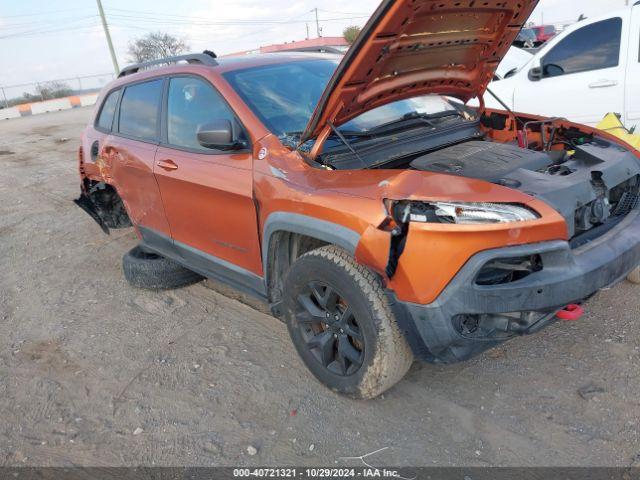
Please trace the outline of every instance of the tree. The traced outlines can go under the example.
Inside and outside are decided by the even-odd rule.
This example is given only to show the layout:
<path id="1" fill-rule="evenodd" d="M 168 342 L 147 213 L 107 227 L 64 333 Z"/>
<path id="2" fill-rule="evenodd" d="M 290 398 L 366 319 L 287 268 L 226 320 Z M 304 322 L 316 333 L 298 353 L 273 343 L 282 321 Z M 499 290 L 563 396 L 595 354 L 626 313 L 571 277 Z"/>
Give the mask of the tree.
<path id="1" fill-rule="evenodd" d="M 161 32 L 148 33 L 143 37 L 134 40 L 129 43 L 128 52 L 131 61 L 137 63 L 149 61 L 177 55 L 189 49 L 189 47 L 184 40 L 169 34 Z"/>
<path id="2" fill-rule="evenodd" d="M 343 35 L 345 39 L 350 45 L 354 43 L 355 40 L 359 34 L 361 30 L 361 28 L 357 26 L 347 26 L 343 31 Z"/>
<path id="3" fill-rule="evenodd" d="M 35 87 L 36 95 L 24 92 L 23 96 L 26 101 L 36 101 L 67 97 L 74 93 L 71 87 L 65 83 L 58 81 L 52 81 L 40 84 Z"/>

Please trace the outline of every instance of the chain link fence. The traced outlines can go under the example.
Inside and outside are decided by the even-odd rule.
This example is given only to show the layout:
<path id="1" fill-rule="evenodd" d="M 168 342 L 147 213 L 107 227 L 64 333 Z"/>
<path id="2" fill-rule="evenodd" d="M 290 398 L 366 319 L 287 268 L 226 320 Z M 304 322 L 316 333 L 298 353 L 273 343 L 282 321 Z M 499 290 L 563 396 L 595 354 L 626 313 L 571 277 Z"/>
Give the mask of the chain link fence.
<path id="1" fill-rule="evenodd" d="M 74 95 L 80 95 L 98 92 L 104 85 L 114 79 L 114 73 L 106 73 L 92 75 L 50 80 L 41 82 L 30 83 L 11 85 L 0 85 L 0 109 L 6 108 L 25 103 L 36 102 L 66 97 Z"/>

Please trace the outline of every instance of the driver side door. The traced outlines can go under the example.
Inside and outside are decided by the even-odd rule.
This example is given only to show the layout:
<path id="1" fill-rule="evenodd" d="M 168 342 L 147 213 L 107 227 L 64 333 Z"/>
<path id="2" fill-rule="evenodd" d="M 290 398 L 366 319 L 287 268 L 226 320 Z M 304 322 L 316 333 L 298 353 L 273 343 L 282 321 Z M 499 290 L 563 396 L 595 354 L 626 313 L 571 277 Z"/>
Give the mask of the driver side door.
<path id="1" fill-rule="evenodd" d="M 154 173 L 158 182 L 175 249 L 185 262 L 201 273 L 237 283 L 247 283 L 250 288 L 255 285 L 262 272 L 256 211 L 253 195 L 252 153 L 246 132 L 239 135 L 246 141 L 246 146 L 235 150 L 217 150 L 199 145 L 196 132 L 202 125 L 225 119 L 235 122 L 242 129 L 241 125 L 229 105 L 208 80 L 194 75 L 181 75 L 168 78 L 164 97 L 162 129 L 162 140 L 155 157 Z"/>
<path id="2" fill-rule="evenodd" d="M 624 83 L 625 73 L 623 56 L 626 45 L 621 41 L 623 33 L 623 19 L 619 17 L 587 24 L 564 37 L 547 51 L 541 60 L 542 79 L 526 78 L 527 88 L 516 88 L 514 94 L 514 111 L 529 112 L 551 117 L 565 117 L 574 122 L 596 126 L 608 112 L 622 113 L 624 109 Z"/>

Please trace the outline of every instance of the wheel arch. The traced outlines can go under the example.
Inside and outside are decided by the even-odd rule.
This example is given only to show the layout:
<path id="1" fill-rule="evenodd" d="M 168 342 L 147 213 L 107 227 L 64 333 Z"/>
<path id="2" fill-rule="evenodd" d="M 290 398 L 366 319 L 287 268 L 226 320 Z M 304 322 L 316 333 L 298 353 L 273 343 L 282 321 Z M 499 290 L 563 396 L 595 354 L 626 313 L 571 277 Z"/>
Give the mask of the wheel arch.
<path id="1" fill-rule="evenodd" d="M 81 187 L 81 196 L 74 202 L 79 206 L 93 218 L 101 227 L 108 234 L 110 229 L 115 229 L 126 228 L 132 226 L 132 222 L 126 204 L 115 185 L 104 181 L 92 180 L 88 178 L 84 178 Z"/>
<path id="2" fill-rule="evenodd" d="M 279 316 L 279 305 L 281 298 L 282 281 L 288 269 L 295 259 L 308 251 L 327 245 L 335 245 L 354 255 L 360 240 L 360 234 L 349 228 L 339 224 L 302 214 L 289 212 L 274 212 L 268 216 L 263 229 L 262 246 L 262 259 L 265 283 L 269 300 L 274 314 Z"/>

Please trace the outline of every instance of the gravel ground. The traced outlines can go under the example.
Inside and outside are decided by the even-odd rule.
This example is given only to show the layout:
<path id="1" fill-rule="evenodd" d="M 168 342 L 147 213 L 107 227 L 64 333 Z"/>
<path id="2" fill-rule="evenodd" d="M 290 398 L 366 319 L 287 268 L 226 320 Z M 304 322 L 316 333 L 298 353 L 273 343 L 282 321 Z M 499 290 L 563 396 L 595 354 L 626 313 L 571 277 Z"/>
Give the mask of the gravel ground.
<path id="1" fill-rule="evenodd" d="M 121 255 L 136 243 L 132 230 L 116 231 L 109 237 L 71 201 L 78 193 L 76 162 L 77 138 L 91 111 L 87 108 L 0 122 L 0 465 L 100 466 L 133 465 L 359 465 L 343 458 L 384 449 L 368 459 L 371 464 L 404 466 L 639 465 L 640 371 L 640 290 L 629 282 L 599 293 L 587 305 L 588 315 L 579 322 L 557 324 L 535 336 L 517 339 L 468 363 L 446 367 L 415 364 L 403 382 L 379 399 L 363 402 L 338 397 L 317 383 L 298 360 L 283 324 L 247 304 L 241 295 L 206 282 L 176 291 L 157 293 L 130 288 L 121 272 Z"/>

